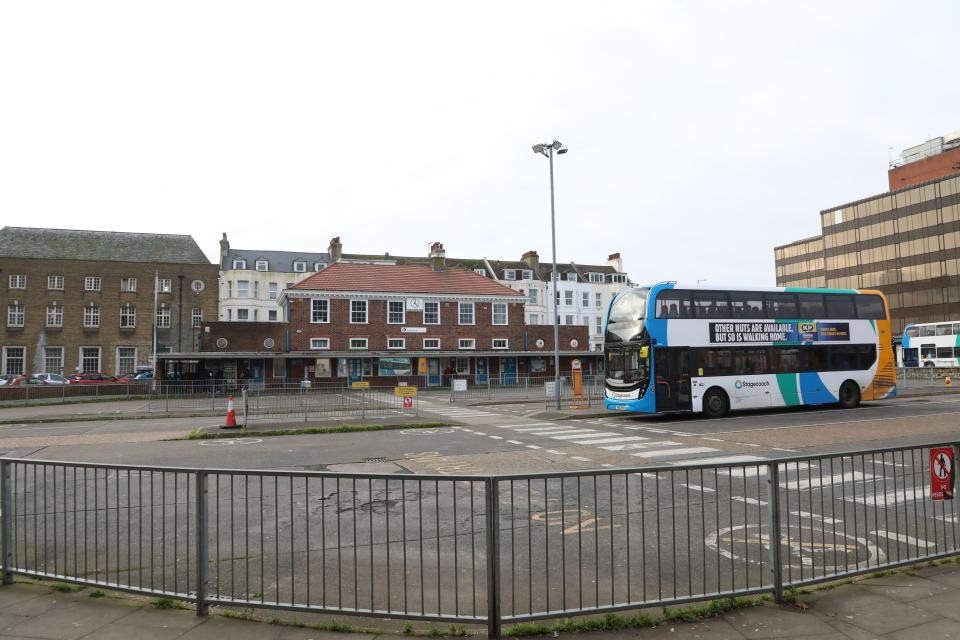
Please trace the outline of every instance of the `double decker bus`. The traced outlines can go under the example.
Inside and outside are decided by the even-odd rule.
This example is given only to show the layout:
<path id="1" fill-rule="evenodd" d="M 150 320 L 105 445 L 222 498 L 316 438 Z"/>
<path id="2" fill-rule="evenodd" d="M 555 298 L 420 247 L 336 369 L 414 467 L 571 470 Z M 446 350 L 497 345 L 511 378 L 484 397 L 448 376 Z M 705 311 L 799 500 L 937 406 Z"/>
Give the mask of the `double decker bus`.
<path id="1" fill-rule="evenodd" d="M 722 417 L 732 410 L 839 403 L 843 408 L 857 407 L 860 401 L 891 397 L 896 393 L 895 366 L 887 301 L 879 291 L 861 290 L 779 288 L 726 288 L 683 286 L 670 282 L 635 289 L 617 296 L 608 308 L 604 348 L 606 369 L 605 406 L 611 410 L 648 413 L 673 412 L 701 412 L 710 417 Z"/>
<path id="2" fill-rule="evenodd" d="M 907 367 L 955 367 L 960 366 L 960 321 L 953 322 L 940 322 L 917 324 L 909 324 L 905 327 L 899 352 L 900 358 L 900 366 Z"/>

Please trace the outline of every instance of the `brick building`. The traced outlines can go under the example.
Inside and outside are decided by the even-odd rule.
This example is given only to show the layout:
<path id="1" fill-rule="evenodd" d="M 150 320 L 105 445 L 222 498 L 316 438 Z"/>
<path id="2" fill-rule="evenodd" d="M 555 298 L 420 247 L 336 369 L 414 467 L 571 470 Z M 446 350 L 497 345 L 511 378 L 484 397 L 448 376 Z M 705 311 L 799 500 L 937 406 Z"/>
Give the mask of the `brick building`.
<path id="1" fill-rule="evenodd" d="M 524 377 L 553 376 L 553 337 L 550 325 L 528 326 L 525 321 L 525 295 L 468 269 L 446 266 L 442 244 L 433 245 L 429 264 L 378 264 L 337 262 L 283 291 L 278 301 L 286 306 L 289 323 L 281 330 L 276 323 L 204 323 L 200 354 L 177 354 L 186 360 L 200 360 L 205 371 L 262 383 L 271 379 L 372 380 L 376 384 L 393 384 L 400 378 L 422 377 L 425 384 L 442 384 L 444 374 L 463 374 L 481 383 L 491 377 L 508 383 Z M 561 326 L 562 371 L 569 370 L 571 358 L 580 357 L 587 374 L 600 368 L 599 353 L 590 352 L 587 326 Z"/>
<path id="2" fill-rule="evenodd" d="M 194 349 L 195 337 L 203 320 L 217 317 L 217 265 L 211 264 L 191 236 L 177 235 L 5 227 L 0 230 L 0 285 L 5 297 L 2 306 L 5 320 L 0 335 L 2 350 L 0 369 L 4 373 L 50 373 L 101 372 L 113 375 L 130 373 L 151 363 L 154 321 L 157 325 L 158 352 L 185 352 Z M 154 281 L 158 283 L 155 314 Z"/>

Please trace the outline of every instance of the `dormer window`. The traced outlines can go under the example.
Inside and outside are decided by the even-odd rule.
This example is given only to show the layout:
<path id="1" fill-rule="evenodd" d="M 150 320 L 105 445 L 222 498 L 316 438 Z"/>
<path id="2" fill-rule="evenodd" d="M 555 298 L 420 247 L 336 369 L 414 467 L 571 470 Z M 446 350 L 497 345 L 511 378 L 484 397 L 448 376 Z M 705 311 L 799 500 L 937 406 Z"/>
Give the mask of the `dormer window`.
<path id="1" fill-rule="evenodd" d="M 269 268 L 269 264 L 268 260 L 264 259 L 257 259 L 255 263 L 255 267 L 256 271 L 266 272 Z"/>
<path id="2" fill-rule="evenodd" d="M 483 268 L 476 268 L 475 267 L 474 272 L 481 276 L 486 277 L 486 270 Z"/>
<path id="3" fill-rule="evenodd" d="M 327 265 L 326 263 L 322 262 L 318 262 L 314 263 L 314 271 L 318 272 L 324 269 Z"/>
<path id="4" fill-rule="evenodd" d="M 574 283 L 577 279 L 576 273 L 574 272 L 568 272 L 566 275 L 566 280 L 569 281 L 574 281 Z"/>
<path id="5" fill-rule="evenodd" d="M 527 280 L 532 280 L 533 278 L 533 271 L 531 270 L 522 270 L 522 279 Z"/>
<path id="6" fill-rule="evenodd" d="M 594 283 L 603 283 L 605 279 L 604 278 L 604 274 L 595 272 L 589 272 L 588 275 L 589 282 Z"/>
<path id="7" fill-rule="evenodd" d="M 512 281 L 516 279 L 516 270 L 512 269 L 506 269 L 504 272 L 504 279 Z"/>
<path id="8" fill-rule="evenodd" d="M 232 269 L 246 269 L 246 259 L 234 258 L 232 262 Z"/>
<path id="9" fill-rule="evenodd" d="M 626 283 L 626 275 L 624 274 L 612 274 L 611 278 L 613 283 Z"/>
<path id="10" fill-rule="evenodd" d="M 301 273 L 305 273 L 306 271 L 307 263 L 302 260 L 298 260 L 293 263 L 294 272 Z"/>

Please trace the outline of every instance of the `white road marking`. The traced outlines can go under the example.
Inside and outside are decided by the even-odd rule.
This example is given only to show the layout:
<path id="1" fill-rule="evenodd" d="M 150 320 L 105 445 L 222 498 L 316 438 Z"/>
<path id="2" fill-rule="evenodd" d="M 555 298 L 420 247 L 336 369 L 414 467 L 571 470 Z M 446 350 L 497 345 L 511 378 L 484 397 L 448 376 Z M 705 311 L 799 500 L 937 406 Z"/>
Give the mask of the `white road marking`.
<path id="1" fill-rule="evenodd" d="M 842 474 L 837 474 L 824 478 L 817 476 L 812 476 L 803 480 L 796 480 L 780 483 L 780 487 L 791 489 L 803 489 L 818 488 L 824 486 L 830 486 L 863 480 L 868 480 L 876 477 L 871 474 L 866 474 L 855 471 Z"/>
<path id="2" fill-rule="evenodd" d="M 804 511 L 794 511 L 790 514 L 802 518 L 816 520 L 828 525 L 837 524 L 842 524 L 843 520 L 831 518 L 825 516 Z"/>
<path id="3" fill-rule="evenodd" d="M 643 450 L 658 446 L 680 446 L 680 443 L 671 441 L 652 441 L 653 442 L 606 445 L 599 447 L 600 448 L 609 451 L 616 451 Z"/>
<path id="4" fill-rule="evenodd" d="M 681 485 L 691 490 L 698 491 L 706 493 L 714 493 L 717 491 L 714 489 L 693 484 L 689 484 L 681 483 Z"/>
<path id="5" fill-rule="evenodd" d="M 506 442 L 511 444 L 522 445 L 523 443 L 519 441 L 513 440 L 507 440 Z"/>
<path id="6" fill-rule="evenodd" d="M 542 449 L 542 447 L 537 445 L 524 445 L 528 448 L 535 449 Z"/>
<path id="7" fill-rule="evenodd" d="M 491 435 L 487 436 L 492 439 L 503 440 L 504 438 L 500 436 Z"/>
<path id="8" fill-rule="evenodd" d="M 546 422 L 530 422 L 532 423 L 517 424 L 497 425 L 498 427 L 505 428 L 530 427 L 543 426 L 559 426 L 554 423 Z"/>
<path id="9" fill-rule="evenodd" d="M 717 449 L 706 447 L 691 447 L 687 448 L 659 450 L 645 451 L 629 454 L 637 457 L 648 458 L 664 457 L 682 455 L 689 455 L 701 453 L 708 453 L 717 451 Z"/>
<path id="10" fill-rule="evenodd" d="M 849 502 L 854 502 L 872 506 L 875 505 L 886 507 L 893 507 L 908 502 L 913 502 L 920 499 L 924 499 L 930 496 L 930 486 L 924 486 L 920 488 L 914 487 L 884 494 L 874 495 L 848 496 L 844 499 Z"/>
<path id="11" fill-rule="evenodd" d="M 609 468 L 614 466 L 613 464 L 607 463 L 601 463 L 601 467 Z"/>
<path id="12" fill-rule="evenodd" d="M 763 506 L 769 504 L 765 501 L 764 501 L 749 497 L 736 496 L 732 496 L 731 500 L 742 502 L 747 504 Z"/>
<path id="13" fill-rule="evenodd" d="M 564 452 L 563 452 L 555 450 L 544 450 L 548 453 L 556 455 L 568 455 Z"/>
<path id="14" fill-rule="evenodd" d="M 540 432 L 548 433 L 553 432 L 561 432 L 575 430 L 585 430 L 574 427 L 560 427 L 554 426 L 550 427 L 538 426 L 540 427 L 526 428 L 514 428 L 510 430 L 521 432 L 529 432 L 533 433 Z M 587 431 L 591 431 L 588 428 Z"/>
<path id="15" fill-rule="evenodd" d="M 748 455 L 734 455 L 730 456 L 699 459 L 694 462 L 697 464 L 713 464 L 715 465 L 731 463 L 743 463 L 760 461 L 764 458 Z M 670 463 L 676 465 L 681 463 Z"/>
<path id="16" fill-rule="evenodd" d="M 937 546 L 935 542 L 930 542 L 906 535 L 897 533 L 889 532 L 883 530 L 871 531 L 872 535 L 889 539 L 908 544 L 920 548 L 932 548 Z"/>
<path id="17" fill-rule="evenodd" d="M 604 437 L 594 440 L 572 440 L 573 443 L 580 444 L 588 444 L 592 445 L 607 444 L 612 444 L 616 443 L 641 441 L 650 440 L 646 437 L 632 436 L 621 436 L 619 437 Z"/>
<path id="18" fill-rule="evenodd" d="M 590 462 L 593 461 L 589 458 L 577 456 L 570 456 L 570 459 L 586 462 Z"/>
<path id="19" fill-rule="evenodd" d="M 571 434 L 569 433 L 557 435 L 551 435 L 550 438 L 558 440 L 567 440 L 588 438 L 597 437 L 604 437 L 615 436 L 620 435 L 614 432 L 592 432 L 591 434 L 575 433 Z"/>

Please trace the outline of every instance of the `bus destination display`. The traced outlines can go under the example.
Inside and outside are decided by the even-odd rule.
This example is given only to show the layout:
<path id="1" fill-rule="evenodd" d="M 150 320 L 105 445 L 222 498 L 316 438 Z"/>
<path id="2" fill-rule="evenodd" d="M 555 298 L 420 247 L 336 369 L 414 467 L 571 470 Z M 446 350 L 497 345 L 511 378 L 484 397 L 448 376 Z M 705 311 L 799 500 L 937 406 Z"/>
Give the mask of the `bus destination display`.
<path id="1" fill-rule="evenodd" d="M 849 323 L 841 322 L 824 322 L 803 321 L 799 322 L 710 322 L 710 340 L 711 344 L 760 343 L 803 343 L 845 341 L 850 341 Z"/>

